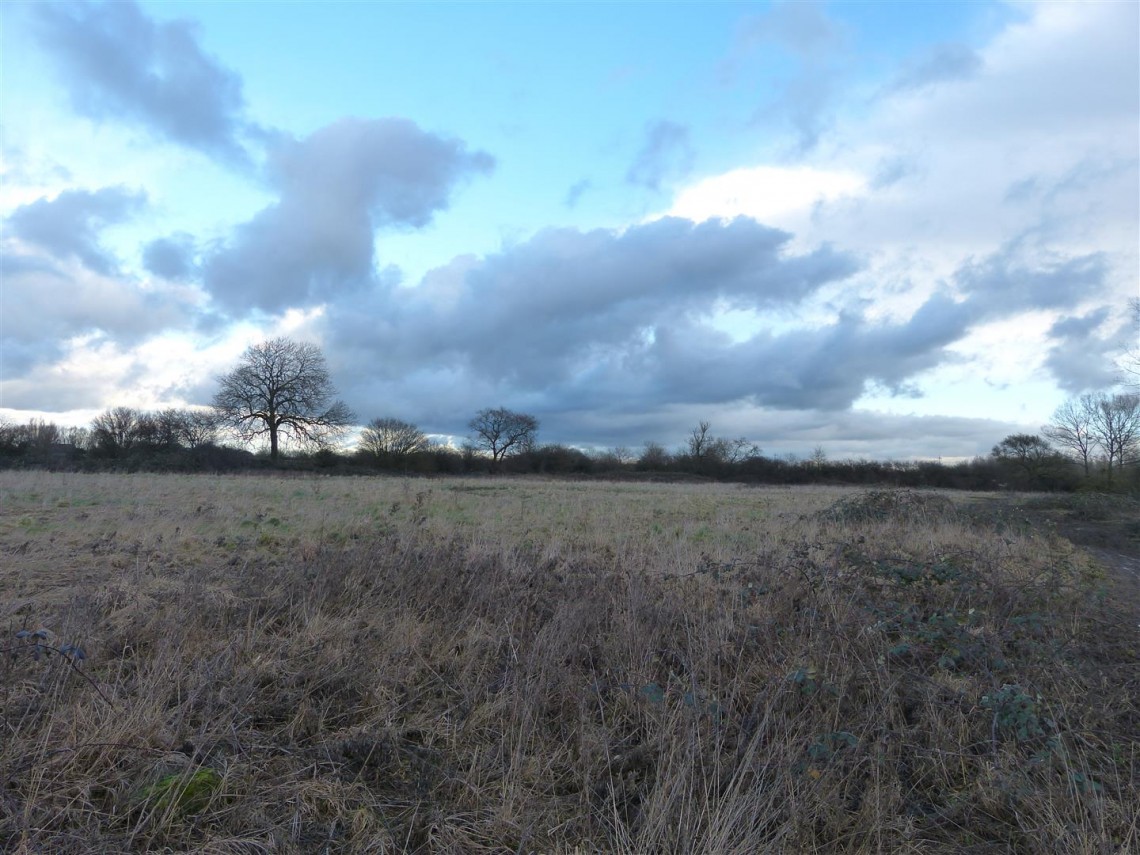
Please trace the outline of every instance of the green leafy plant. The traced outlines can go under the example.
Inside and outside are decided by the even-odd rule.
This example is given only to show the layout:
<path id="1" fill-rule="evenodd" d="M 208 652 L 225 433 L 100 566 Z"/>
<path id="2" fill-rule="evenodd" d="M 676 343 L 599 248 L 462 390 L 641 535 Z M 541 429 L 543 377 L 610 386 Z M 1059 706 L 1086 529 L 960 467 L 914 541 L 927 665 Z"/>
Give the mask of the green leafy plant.
<path id="1" fill-rule="evenodd" d="M 1021 687 L 1015 684 L 1006 684 L 996 692 L 982 696 L 981 705 L 992 712 L 994 734 L 1000 734 L 1021 743 L 1046 736 L 1045 725 L 1048 721 L 1043 718 L 1039 700 L 1026 693 Z"/>
<path id="2" fill-rule="evenodd" d="M 817 736 L 807 749 L 808 756 L 814 761 L 824 761 L 829 760 L 839 752 L 845 749 L 855 747 L 858 743 L 858 738 L 850 732 L 841 731 L 828 733 Z"/>

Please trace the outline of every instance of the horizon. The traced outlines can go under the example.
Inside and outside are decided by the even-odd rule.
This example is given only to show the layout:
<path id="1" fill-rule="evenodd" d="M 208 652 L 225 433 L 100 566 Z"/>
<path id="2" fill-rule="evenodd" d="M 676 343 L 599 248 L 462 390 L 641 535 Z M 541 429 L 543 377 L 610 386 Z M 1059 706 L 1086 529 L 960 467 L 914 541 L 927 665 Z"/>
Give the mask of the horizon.
<path id="1" fill-rule="evenodd" d="M 248 345 L 282 334 L 321 346 L 339 393 L 364 425 L 377 416 L 405 419 L 431 435 L 461 439 L 474 412 L 499 405 L 537 416 L 543 441 L 590 450 L 658 442 L 672 450 L 702 420 L 720 437 L 747 437 L 774 459 L 823 447 L 831 460 L 972 460 L 1012 433 L 1037 433 L 1066 398 L 1117 387 L 1116 361 L 1139 337 L 1127 303 L 1140 297 L 1140 5 L 1129 3 L 542 5 L 178 3 L 7 3 L 0 11 L 3 55 L 0 79 L 0 418 L 83 426 L 109 407 L 202 407 Z"/>

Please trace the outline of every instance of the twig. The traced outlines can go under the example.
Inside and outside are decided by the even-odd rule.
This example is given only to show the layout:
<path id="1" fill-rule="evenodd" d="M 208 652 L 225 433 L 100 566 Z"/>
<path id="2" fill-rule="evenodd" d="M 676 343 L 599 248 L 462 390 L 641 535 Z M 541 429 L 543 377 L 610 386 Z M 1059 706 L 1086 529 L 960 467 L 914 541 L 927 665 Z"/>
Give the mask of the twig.
<path id="1" fill-rule="evenodd" d="M 76 660 L 70 657 L 64 650 L 49 644 L 40 641 L 33 644 L 28 644 L 0 649 L 2 653 L 14 652 L 36 648 L 42 651 L 49 651 L 60 655 L 69 666 L 92 686 L 104 701 L 114 708 L 114 703 L 91 677 L 79 668 Z"/>

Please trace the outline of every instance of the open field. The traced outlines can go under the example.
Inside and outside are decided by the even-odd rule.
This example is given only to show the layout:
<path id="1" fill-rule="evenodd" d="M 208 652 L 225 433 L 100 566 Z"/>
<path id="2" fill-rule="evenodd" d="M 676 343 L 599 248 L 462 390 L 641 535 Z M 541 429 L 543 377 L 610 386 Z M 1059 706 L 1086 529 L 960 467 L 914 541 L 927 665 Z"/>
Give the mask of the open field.
<path id="1" fill-rule="evenodd" d="M 1140 609 L 1128 563 L 1136 555 L 1131 510 L 1043 497 L 987 497 L 898 491 L 479 479 L 425 480 L 0 473 L 0 849 L 13 852 L 164 851 L 241 852 L 1124 852 L 1140 850 Z M 1062 536 L 1097 525 L 1112 533 L 1086 548 Z"/>

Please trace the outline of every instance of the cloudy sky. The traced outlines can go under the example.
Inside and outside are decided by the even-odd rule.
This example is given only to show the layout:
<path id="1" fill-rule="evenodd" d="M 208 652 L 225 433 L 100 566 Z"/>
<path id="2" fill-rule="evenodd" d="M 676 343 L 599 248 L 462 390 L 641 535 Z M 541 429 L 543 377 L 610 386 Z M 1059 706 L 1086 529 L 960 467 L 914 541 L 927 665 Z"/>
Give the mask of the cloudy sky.
<path id="1" fill-rule="evenodd" d="M 1037 430 L 1066 396 L 1113 385 L 1113 356 L 1137 340 L 1126 306 L 1137 295 L 1140 260 L 1140 5 L 1134 2 L 415 4 L 208 2 L 8 3 L 1 14 L 2 239 L 0 417 L 81 424 L 113 404 L 147 408 L 208 404 L 217 378 L 250 344 L 281 333 L 322 345 L 343 398 L 363 420 L 396 415 L 433 433 L 461 435 L 473 411 L 497 404 L 537 414 L 543 439 L 589 446 L 676 444 L 702 418 L 720 435 L 751 437 L 769 454 L 804 453 L 821 444 L 832 457 L 962 457 L 984 452 L 1010 431 Z"/>

